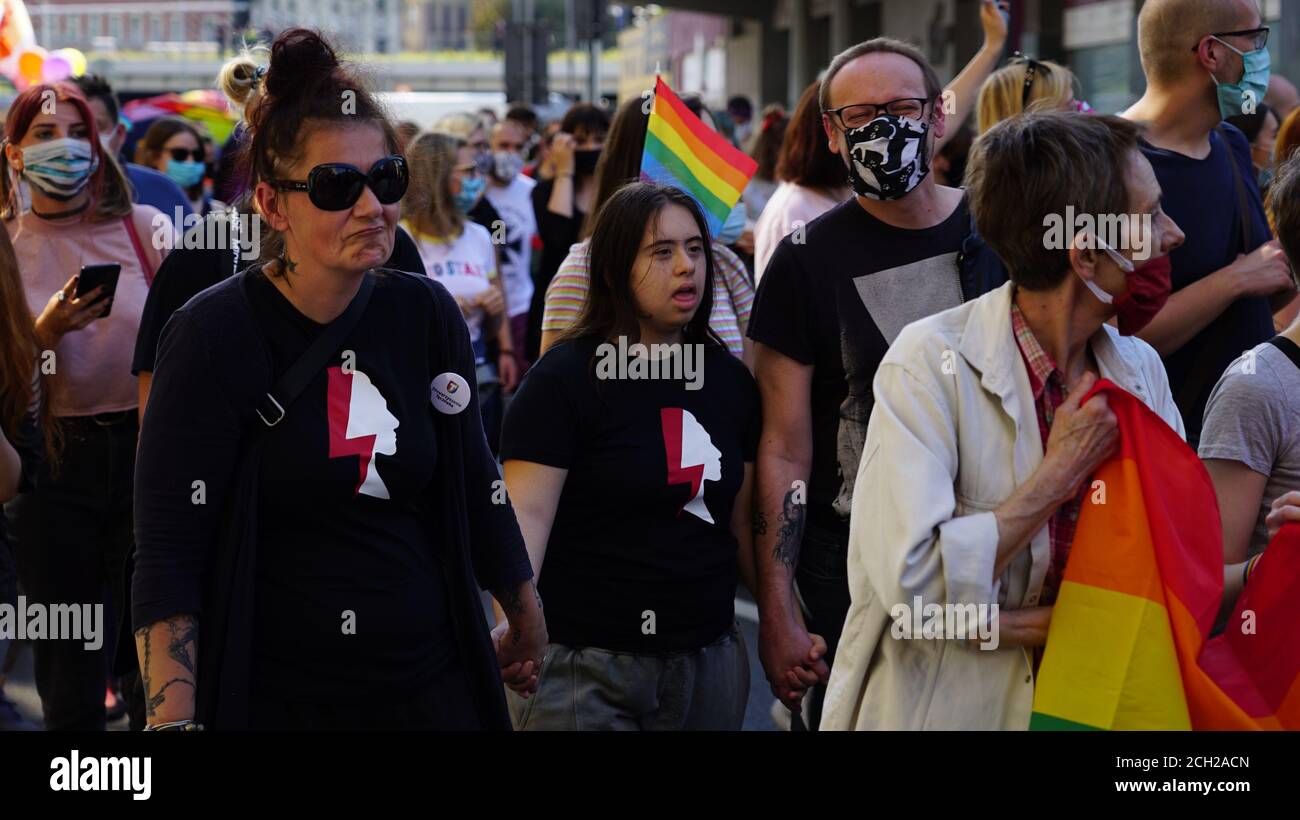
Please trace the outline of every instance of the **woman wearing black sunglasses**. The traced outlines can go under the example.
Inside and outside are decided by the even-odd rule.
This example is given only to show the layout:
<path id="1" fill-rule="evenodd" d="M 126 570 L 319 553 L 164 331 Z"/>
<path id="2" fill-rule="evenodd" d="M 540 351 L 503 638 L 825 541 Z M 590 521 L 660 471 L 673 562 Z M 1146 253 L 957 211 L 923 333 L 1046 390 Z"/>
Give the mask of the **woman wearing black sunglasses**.
<path id="1" fill-rule="evenodd" d="M 529 562 L 475 411 L 474 355 L 456 301 L 434 280 L 379 268 L 389 256 L 407 175 L 393 128 L 377 104 L 317 33 L 295 28 L 276 38 L 259 100 L 248 114 L 248 165 L 255 204 L 272 234 L 262 240 L 274 257 L 202 293 L 174 315 L 163 334 L 139 452 L 133 616 L 151 728 L 503 728 L 508 725 L 500 680 L 524 694 L 535 687 L 546 638 Z M 510 616 L 493 647 L 476 590 L 489 588 Z"/>
<path id="2" fill-rule="evenodd" d="M 198 216 L 202 217 L 215 210 L 225 209 L 225 203 L 215 199 L 206 191 L 204 183 L 208 157 L 201 134 L 195 126 L 178 117 L 161 117 L 153 122 L 136 148 L 135 162 L 159 171 L 174 181 L 184 192 Z"/>

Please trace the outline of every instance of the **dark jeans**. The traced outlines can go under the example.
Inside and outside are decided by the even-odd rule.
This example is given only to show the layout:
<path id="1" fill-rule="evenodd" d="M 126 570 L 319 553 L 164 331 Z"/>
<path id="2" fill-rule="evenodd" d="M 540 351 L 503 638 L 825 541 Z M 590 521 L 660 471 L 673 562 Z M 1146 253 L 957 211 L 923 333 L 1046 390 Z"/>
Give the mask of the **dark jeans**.
<path id="1" fill-rule="evenodd" d="M 132 544 L 132 493 L 137 430 L 135 410 L 92 417 L 63 418 L 65 445 L 57 477 L 44 466 L 31 492 L 21 494 L 5 507 L 17 566 L 28 604 L 105 604 L 105 619 L 122 611 L 125 561 Z M 47 730 L 104 730 L 106 718 L 104 704 L 109 659 L 113 651 L 105 624 L 104 644 L 97 650 L 86 650 L 81 640 L 37 640 L 33 642 L 35 676 Z"/>
<path id="2" fill-rule="evenodd" d="M 319 704 L 254 690 L 250 700 L 249 728 L 255 730 L 410 730 L 469 731 L 481 729 L 463 667 L 458 659 L 444 675 L 423 691 L 411 695 Z"/>
<path id="3" fill-rule="evenodd" d="M 796 571 L 796 583 L 805 608 L 806 621 L 810 632 L 821 635 L 827 643 L 826 662 L 832 666 L 840 637 L 851 601 L 847 577 L 847 536 L 815 527 L 810 521 L 805 530 Z M 820 683 L 811 693 L 809 728 L 815 730 L 820 721 L 826 686 Z"/>

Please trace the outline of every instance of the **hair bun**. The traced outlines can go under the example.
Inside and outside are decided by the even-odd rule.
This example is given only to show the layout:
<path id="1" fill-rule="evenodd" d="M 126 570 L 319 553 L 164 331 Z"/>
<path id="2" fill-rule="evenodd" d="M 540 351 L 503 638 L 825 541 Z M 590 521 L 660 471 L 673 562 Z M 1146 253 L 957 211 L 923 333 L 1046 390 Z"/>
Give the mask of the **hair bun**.
<path id="1" fill-rule="evenodd" d="M 284 32 L 276 38 L 271 48 L 270 66 L 265 77 L 266 91 L 277 97 L 297 93 L 331 75 L 340 64 L 335 52 L 318 31 L 296 28 Z"/>

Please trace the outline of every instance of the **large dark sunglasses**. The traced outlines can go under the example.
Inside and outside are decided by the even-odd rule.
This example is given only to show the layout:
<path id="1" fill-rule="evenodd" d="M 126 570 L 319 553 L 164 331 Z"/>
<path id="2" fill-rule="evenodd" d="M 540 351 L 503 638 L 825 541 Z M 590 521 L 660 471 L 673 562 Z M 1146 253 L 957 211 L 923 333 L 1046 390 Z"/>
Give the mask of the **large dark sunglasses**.
<path id="1" fill-rule="evenodd" d="M 271 184 L 278 190 L 307 192 L 313 205 L 324 211 L 340 211 L 350 208 L 356 203 L 367 185 L 374 193 L 379 202 L 386 205 L 398 202 L 406 192 L 409 176 L 405 159 L 399 155 L 392 155 L 375 162 L 367 175 L 354 166 L 342 163 L 327 163 L 316 166 L 310 171 L 306 181 L 286 180 L 270 180 Z"/>
<path id="2" fill-rule="evenodd" d="M 183 162 L 188 160 L 192 157 L 194 162 L 203 162 L 205 159 L 205 151 L 202 147 L 191 149 L 178 148 L 166 149 L 172 159 L 178 162 Z"/>

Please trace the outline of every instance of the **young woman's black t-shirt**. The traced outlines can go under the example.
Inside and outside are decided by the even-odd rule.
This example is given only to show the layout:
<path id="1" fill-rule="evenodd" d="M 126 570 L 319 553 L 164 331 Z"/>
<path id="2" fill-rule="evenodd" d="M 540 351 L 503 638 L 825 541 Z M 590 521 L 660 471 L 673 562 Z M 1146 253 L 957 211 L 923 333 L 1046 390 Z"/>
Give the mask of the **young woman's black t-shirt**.
<path id="1" fill-rule="evenodd" d="M 600 341 L 593 337 L 556 345 L 530 370 L 507 411 L 502 434 L 501 457 L 568 469 L 539 579 L 550 639 L 557 643 L 633 652 L 656 653 L 700 648 L 726 632 L 733 624 L 738 546 L 731 527 L 735 499 L 742 485 L 745 464 L 754 462 L 760 426 L 760 408 L 756 384 L 744 365 L 720 346 L 707 346 L 699 390 L 686 389 L 688 380 L 628 379 L 597 380 L 592 362 Z"/>

